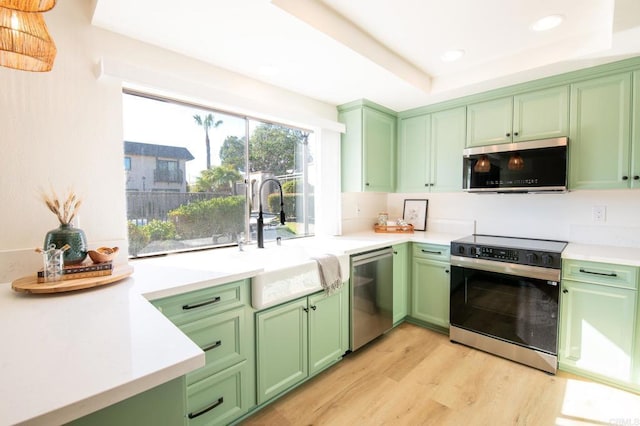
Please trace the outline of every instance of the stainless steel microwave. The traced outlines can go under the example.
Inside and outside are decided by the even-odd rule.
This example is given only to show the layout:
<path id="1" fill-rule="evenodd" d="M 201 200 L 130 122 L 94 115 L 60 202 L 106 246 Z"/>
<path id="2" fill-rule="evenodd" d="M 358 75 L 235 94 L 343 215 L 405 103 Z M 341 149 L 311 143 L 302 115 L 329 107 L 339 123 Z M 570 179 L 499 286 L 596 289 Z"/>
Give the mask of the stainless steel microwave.
<path id="1" fill-rule="evenodd" d="M 468 148 L 463 151 L 463 189 L 468 192 L 489 193 L 562 192 L 567 191 L 568 145 L 568 137 L 487 146 Z"/>

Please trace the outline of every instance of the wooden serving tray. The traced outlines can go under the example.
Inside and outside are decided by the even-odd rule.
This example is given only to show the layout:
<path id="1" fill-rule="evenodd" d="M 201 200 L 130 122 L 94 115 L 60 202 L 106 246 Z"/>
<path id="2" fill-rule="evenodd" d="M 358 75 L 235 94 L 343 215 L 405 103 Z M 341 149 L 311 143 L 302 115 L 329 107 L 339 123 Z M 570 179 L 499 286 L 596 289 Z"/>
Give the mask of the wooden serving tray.
<path id="1" fill-rule="evenodd" d="M 101 286 L 109 284 L 124 279 L 133 273 L 133 265 L 118 265 L 114 266 L 112 275 L 83 278 L 60 281 L 52 283 L 37 283 L 37 274 L 30 276 L 20 278 L 12 282 L 12 289 L 17 292 L 34 293 L 57 293 L 66 292 Z"/>
<path id="2" fill-rule="evenodd" d="M 374 225 L 374 231 L 377 233 L 414 233 L 414 226 L 410 224 L 405 225 Z"/>

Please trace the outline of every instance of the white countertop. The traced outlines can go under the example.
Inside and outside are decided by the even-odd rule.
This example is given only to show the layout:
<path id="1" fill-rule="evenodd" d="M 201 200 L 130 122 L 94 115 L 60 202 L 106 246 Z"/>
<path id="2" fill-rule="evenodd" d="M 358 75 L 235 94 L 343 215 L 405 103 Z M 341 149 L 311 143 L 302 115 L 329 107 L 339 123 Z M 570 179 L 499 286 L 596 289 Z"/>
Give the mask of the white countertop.
<path id="1" fill-rule="evenodd" d="M 593 245 L 569 243 L 562 254 L 562 259 L 570 259 L 609 263 L 633 266 L 640 266 L 640 248 Z"/>
<path id="2" fill-rule="evenodd" d="M 12 291 L 9 283 L 0 284 L 0 340 L 2 344 L 0 364 L 0 425 L 26 424 L 35 425 L 59 424 L 72 420 L 159 385 L 204 365 L 204 352 L 147 301 L 252 277 L 269 267 L 265 263 L 255 262 L 256 256 L 269 257 L 254 247 L 247 247 L 244 254 L 233 248 L 187 253 L 133 261 L 134 275 L 124 280 L 105 287 L 62 294 L 43 295 L 21 294 Z M 450 241 L 465 236 L 445 233 L 419 232 L 412 234 L 379 234 L 368 232 L 340 237 L 317 237 L 283 241 L 283 246 L 300 247 L 330 253 L 352 254 L 406 242 L 415 242 L 448 245 Z M 589 260 L 640 265 L 640 249 L 617 249 L 569 244 L 566 257 Z"/>

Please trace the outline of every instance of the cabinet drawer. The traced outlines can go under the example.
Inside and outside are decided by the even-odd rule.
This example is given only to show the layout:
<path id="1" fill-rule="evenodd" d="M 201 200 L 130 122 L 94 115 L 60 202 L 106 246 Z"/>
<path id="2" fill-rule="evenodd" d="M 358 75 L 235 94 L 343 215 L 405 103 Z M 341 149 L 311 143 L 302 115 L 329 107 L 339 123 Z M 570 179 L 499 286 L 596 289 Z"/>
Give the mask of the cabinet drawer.
<path id="1" fill-rule="evenodd" d="M 562 278 L 583 282 L 600 284 L 624 288 L 637 289 L 638 271 L 638 267 L 605 263 L 571 260 L 563 260 Z"/>
<path id="2" fill-rule="evenodd" d="M 250 404 L 247 361 L 239 365 L 228 369 L 218 374 L 202 380 L 187 387 L 187 421 L 189 426 L 201 426 L 226 425 L 247 412 Z"/>
<path id="3" fill-rule="evenodd" d="M 413 246 L 413 256 L 428 259 L 446 262 L 450 262 L 450 247 L 441 245 L 430 244 L 414 243 Z"/>
<path id="4" fill-rule="evenodd" d="M 205 352 L 206 365 L 201 368 L 186 375 L 188 385 L 218 372 L 224 369 L 247 359 L 247 346 L 241 337 L 247 335 L 244 309 L 241 308 L 181 325 L 180 329 Z"/>
<path id="5" fill-rule="evenodd" d="M 187 322 L 209 315 L 242 306 L 248 302 L 248 282 L 245 280 L 219 286 L 212 287 L 194 291 L 176 296 L 156 300 L 152 302 L 159 310 L 173 322 L 178 325 Z"/>

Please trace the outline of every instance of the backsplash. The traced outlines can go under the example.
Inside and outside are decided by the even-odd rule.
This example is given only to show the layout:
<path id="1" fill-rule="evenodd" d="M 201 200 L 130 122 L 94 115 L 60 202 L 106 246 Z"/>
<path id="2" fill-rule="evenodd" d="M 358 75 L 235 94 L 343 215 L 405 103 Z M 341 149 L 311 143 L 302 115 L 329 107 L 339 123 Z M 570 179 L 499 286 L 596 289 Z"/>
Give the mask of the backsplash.
<path id="1" fill-rule="evenodd" d="M 428 199 L 427 230 L 439 232 L 461 232 L 489 234 L 561 240 L 577 243 L 631 247 L 640 247 L 640 216 L 636 212 L 640 211 L 640 190 L 596 190 L 590 191 L 574 191 L 557 194 L 482 194 L 454 193 L 342 193 L 342 234 L 371 230 L 379 212 L 387 211 L 391 221 L 403 216 L 404 199 Z M 594 222 L 593 206 L 603 206 L 605 210 L 604 221 Z"/>

